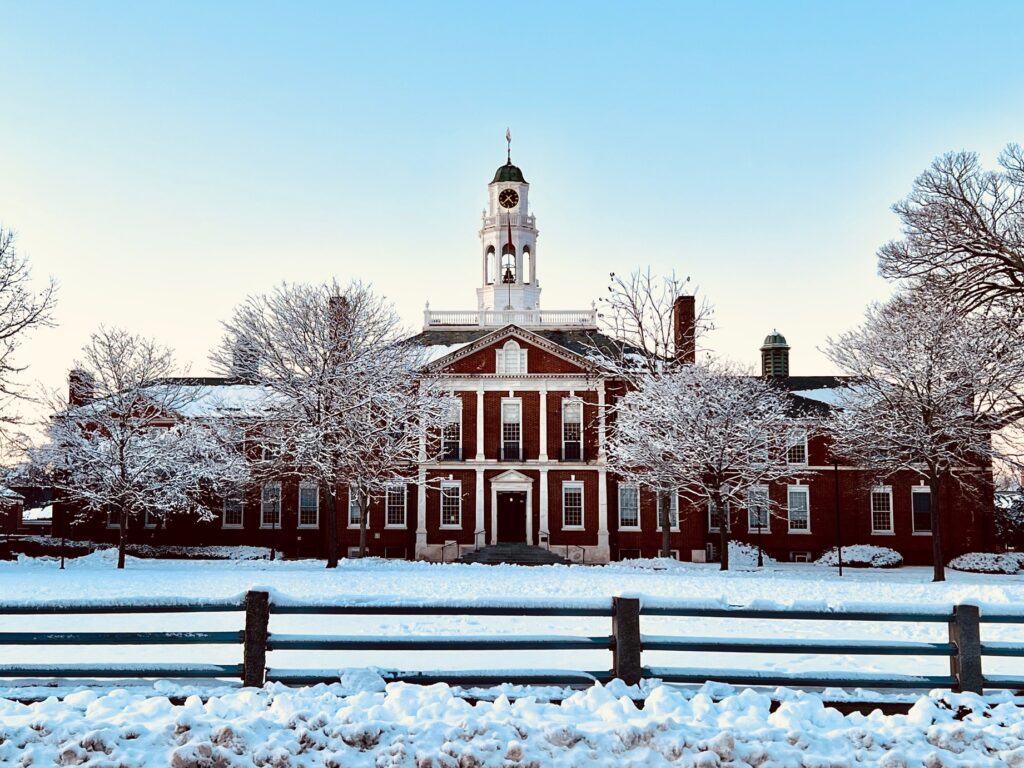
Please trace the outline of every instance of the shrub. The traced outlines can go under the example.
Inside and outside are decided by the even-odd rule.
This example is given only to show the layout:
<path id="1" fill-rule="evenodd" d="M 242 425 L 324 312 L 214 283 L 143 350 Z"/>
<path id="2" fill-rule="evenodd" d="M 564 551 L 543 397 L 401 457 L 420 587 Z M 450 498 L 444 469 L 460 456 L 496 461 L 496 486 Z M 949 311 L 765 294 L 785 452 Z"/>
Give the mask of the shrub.
<path id="1" fill-rule="evenodd" d="M 758 549 L 757 545 L 747 543 L 739 541 L 730 540 L 729 545 L 729 561 L 730 569 L 741 570 L 756 569 L 757 565 Z M 776 561 L 769 557 L 767 553 L 763 553 L 763 562 L 764 566 L 775 565 Z"/>
<path id="2" fill-rule="evenodd" d="M 861 544 L 842 547 L 842 557 L 844 566 L 868 568 L 894 568 L 903 565 L 903 556 L 895 550 L 889 548 L 872 545 Z M 832 567 L 839 564 L 838 548 L 833 548 L 826 552 L 816 561 L 816 565 Z"/>
<path id="3" fill-rule="evenodd" d="M 949 567 L 955 570 L 976 573 L 1015 574 L 1024 571 L 1024 552 L 1011 552 L 1007 553 L 966 553 L 955 558 L 949 562 Z"/>

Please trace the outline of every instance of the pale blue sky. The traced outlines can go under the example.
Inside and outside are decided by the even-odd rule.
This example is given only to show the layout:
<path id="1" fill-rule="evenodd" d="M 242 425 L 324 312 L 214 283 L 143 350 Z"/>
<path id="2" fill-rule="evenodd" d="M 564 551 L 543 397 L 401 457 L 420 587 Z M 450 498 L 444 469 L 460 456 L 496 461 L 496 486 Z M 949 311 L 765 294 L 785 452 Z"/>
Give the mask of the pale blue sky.
<path id="1" fill-rule="evenodd" d="M 830 371 L 817 346 L 859 320 L 864 304 L 890 290 L 875 274 L 875 249 L 899 230 L 890 208 L 934 156 L 950 149 L 976 149 L 991 163 L 1004 143 L 1024 140 L 1024 83 L 1017 32 L 1024 28 L 1024 3 L 420 3 L 34 3 L 1 1 L 0 222 L 16 230 L 37 271 L 60 279 L 59 328 L 40 333 L 24 350 L 34 376 L 57 386 L 88 333 L 102 321 L 157 336 L 203 373 L 222 320 L 239 301 L 280 281 L 362 277 L 394 299 L 411 326 L 418 323 L 425 299 L 435 308 L 473 308 L 479 272 L 477 231 L 487 183 L 504 156 L 504 130 L 512 126 L 514 159 L 526 173 L 540 230 L 538 270 L 546 308 L 583 308 L 603 290 L 608 273 L 647 266 L 691 275 L 716 308 L 718 329 L 708 342 L 719 351 L 753 365 L 763 336 L 777 326 L 793 345 L 794 374 Z"/>

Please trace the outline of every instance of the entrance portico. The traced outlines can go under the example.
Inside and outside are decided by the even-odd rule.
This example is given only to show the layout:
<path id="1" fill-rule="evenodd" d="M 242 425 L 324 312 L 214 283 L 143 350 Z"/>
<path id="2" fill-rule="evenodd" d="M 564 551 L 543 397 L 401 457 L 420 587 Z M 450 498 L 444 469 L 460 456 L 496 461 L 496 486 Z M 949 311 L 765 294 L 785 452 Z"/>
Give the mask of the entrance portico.
<path id="1" fill-rule="evenodd" d="M 533 544 L 533 528 L 531 521 L 533 479 L 515 470 L 509 470 L 494 478 L 490 483 L 491 493 L 491 520 L 490 543 L 523 541 L 527 544 Z M 516 538 L 509 539 L 510 535 Z"/>

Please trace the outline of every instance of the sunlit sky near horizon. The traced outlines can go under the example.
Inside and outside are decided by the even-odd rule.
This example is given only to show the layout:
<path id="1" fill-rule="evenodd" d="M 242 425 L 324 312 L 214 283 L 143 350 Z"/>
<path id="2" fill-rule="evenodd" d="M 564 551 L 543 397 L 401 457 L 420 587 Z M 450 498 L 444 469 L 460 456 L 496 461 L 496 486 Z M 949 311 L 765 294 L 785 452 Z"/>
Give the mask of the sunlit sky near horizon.
<path id="1" fill-rule="evenodd" d="M 718 353 L 754 365 L 763 336 L 777 327 L 791 343 L 794 374 L 832 373 L 820 349 L 826 338 L 858 323 L 865 305 L 892 290 L 876 273 L 875 249 L 900 231 L 890 207 L 937 154 L 956 149 L 977 150 L 989 165 L 1007 142 L 1024 142 L 1024 89 L 1016 31 L 1024 28 L 1023 3 L 392 3 L 0 2 L 4 46 L 0 64 L 0 224 L 14 229 L 38 276 L 53 275 L 61 284 L 56 327 L 34 334 L 20 354 L 29 379 L 59 388 L 88 334 L 101 324 L 123 326 L 171 345 L 196 375 L 208 371 L 207 352 L 220 338 L 219 324 L 243 298 L 281 282 L 361 278 L 394 300 L 412 330 L 418 329 L 425 300 L 435 309 L 472 309 L 480 273 L 477 232 L 487 184 L 504 157 L 504 129 L 513 132 L 513 159 L 524 169 L 540 230 L 537 272 L 546 309 L 582 309 L 603 292 L 609 273 L 645 268 L 688 275 L 714 307 L 717 329 L 705 342 Z"/>

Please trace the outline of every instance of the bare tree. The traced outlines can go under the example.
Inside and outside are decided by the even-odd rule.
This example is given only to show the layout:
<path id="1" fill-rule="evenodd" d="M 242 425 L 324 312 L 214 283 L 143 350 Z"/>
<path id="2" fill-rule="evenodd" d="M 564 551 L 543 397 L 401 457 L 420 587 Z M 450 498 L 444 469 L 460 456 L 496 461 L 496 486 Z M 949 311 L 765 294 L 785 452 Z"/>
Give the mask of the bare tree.
<path id="1" fill-rule="evenodd" d="M 786 461 L 795 423 L 786 395 L 769 381 L 726 364 L 683 366 L 659 376 L 651 376 L 641 381 L 617 403 L 615 424 L 608 442 L 608 462 L 623 479 L 654 489 L 660 498 L 679 493 L 697 507 L 711 509 L 719 522 L 722 570 L 729 569 L 728 551 L 733 515 L 748 505 L 750 490 L 795 475 L 794 468 Z"/>
<path id="2" fill-rule="evenodd" d="M 213 357 L 216 367 L 265 386 L 272 396 L 260 409 L 257 430 L 279 445 L 274 471 L 317 480 L 326 501 L 327 568 L 336 567 L 338 561 L 337 494 L 339 487 L 353 488 L 360 513 L 360 553 L 365 554 L 368 501 L 385 493 L 389 484 L 418 481 L 416 465 L 432 442 L 429 438 L 447 418 L 447 400 L 440 396 L 433 381 L 422 376 L 419 348 L 403 343 L 404 333 L 394 306 L 357 281 L 342 289 L 335 280 L 319 285 L 283 284 L 269 294 L 249 298 L 225 324 L 225 338 Z"/>
<path id="3" fill-rule="evenodd" d="M 975 153 L 955 152 L 938 157 L 929 169 L 917 178 L 909 196 L 893 207 L 903 222 L 903 238 L 886 243 L 879 251 L 880 273 L 889 278 L 927 279 L 932 286 L 967 310 L 1007 301 L 1019 315 L 1024 309 L 1024 149 L 1012 143 L 999 156 L 1000 171 L 985 171 Z"/>
<path id="4" fill-rule="evenodd" d="M 129 525 L 146 515 L 157 520 L 171 514 L 191 513 L 208 520 L 216 515 L 210 503 L 225 490 L 247 480 L 247 465 L 239 447 L 241 435 L 232 425 L 221 420 L 201 420 L 188 413 L 205 392 L 194 380 L 173 377 L 176 369 L 171 351 L 151 341 L 118 329 L 101 329 L 92 335 L 74 372 L 71 403 L 57 405 L 48 430 L 49 443 L 31 453 L 34 464 L 47 468 L 62 499 L 80 507 L 83 515 L 101 513 L 119 517 L 118 568 L 124 568 Z"/>
<path id="5" fill-rule="evenodd" d="M 30 267 L 27 259 L 18 255 L 15 242 L 15 233 L 11 230 L 0 227 L 0 395 L 3 405 L 0 415 L 0 423 L 13 424 L 19 420 L 10 411 L 11 401 L 27 398 L 24 389 L 13 380 L 25 368 L 16 364 L 15 359 L 17 351 L 29 332 L 37 328 L 52 326 L 52 313 L 56 298 L 56 283 L 51 279 L 41 288 L 33 288 Z"/>
<path id="6" fill-rule="evenodd" d="M 940 492 L 948 479 L 968 489 L 985 482 L 985 473 L 996 459 L 1021 467 L 1020 435 L 1006 429 L 1024 415 L 1024 338 L 1019 322 L 1011 314 L 994 310 L 966 315 L 945 299 L 944 291 L 923 286 L 898 294 L 887 303 L 870 306 L 863 326 L 829 341 L 826 352 L 832 361 L 853 379 L 830 423 L 839 454 L 884 476 L 903 469 L 919 473 L 930 488 L 934 581 L 944 580 Z"/>

